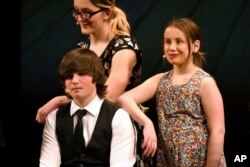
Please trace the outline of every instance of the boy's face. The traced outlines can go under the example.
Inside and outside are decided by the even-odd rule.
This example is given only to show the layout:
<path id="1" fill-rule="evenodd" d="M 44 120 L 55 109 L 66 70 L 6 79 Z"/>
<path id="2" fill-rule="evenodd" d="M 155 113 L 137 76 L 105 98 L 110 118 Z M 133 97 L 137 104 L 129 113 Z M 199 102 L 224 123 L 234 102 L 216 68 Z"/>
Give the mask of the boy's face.
<path id="1" fill-rule="evenodd" d="M 96 95 L 96 87 L 95 83 L 92 83 L 92 76 L 79 74 L 77 73 L 73 73 L 72 76 L 71 76 L 65 80 L 65 88 L 67 91 L 67 92 L 79 106 L 85 105 L 89 103 Z"/>

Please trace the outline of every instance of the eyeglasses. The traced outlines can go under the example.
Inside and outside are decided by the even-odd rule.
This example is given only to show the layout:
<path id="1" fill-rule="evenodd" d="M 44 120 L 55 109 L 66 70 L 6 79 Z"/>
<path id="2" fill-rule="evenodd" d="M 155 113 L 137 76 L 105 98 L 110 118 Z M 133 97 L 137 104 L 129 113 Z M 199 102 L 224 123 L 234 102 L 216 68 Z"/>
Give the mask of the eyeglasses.
<path id="1" fill-rule="evenodd" d="M 91 19 L 92 16 L 102 11 L 106 10 L 106 8 L 102 8 L 99 10 L 94 12 L 90 11 L 79 11 L 74 8 L 72 8 L 71 7 L 70 12 L 75 19 L 78 19 L 79 14 L 83 19 Z"/>

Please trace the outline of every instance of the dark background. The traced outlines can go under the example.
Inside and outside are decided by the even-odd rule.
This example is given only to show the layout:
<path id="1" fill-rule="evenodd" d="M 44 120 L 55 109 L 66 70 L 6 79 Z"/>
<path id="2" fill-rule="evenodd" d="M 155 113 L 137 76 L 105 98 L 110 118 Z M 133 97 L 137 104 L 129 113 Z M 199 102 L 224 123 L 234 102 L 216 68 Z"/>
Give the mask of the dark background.
<path id="1" fill-rule="evenodd" d="M 163 53 L 162 46 L 163 31 L 167 22 L 174 17 L 190 17 L 201 27 L 203 34 L 202 51 L 207 53 L 206 60 L 205 70 L 214 76 L 221 91 L 224 101 L 226 123 L 225 152 L 228 166 L 249 166 L 250 156 L 250 128 L 249 124 L 250 116 L 250 0 L 135 0 L 131 1 L 125 0 L 118 0 L 117 5 L 125 11 L 132 28 L 132 33 L 137 39 L 140 44 L 143 54 L 143 80 L 157 73 L 169 70 L 171 66 L 163 63 L 162 58 Z M 38 166 L 40 148 L 41 144 L 43 125 L 39 124 L 35 121 L 35 116 L 38 108 L 45 104 L 48 100 L 57 95 L 61 95 L 63 92 L 58 80 L 56 71 L 63 54 L 77 45 L 75 44 L 84 38 L 81 34 L 79 27 L 76 26 L 74 21 L 69 12 L 69 8 L 72 6 L 73 0 L 22 0 L 20 11 L 20 23 L 19 38 L 17 37 L 20 46 L 11 48 L 16 49 L 18 53 L 7 61 L 12 62 L 12 58 L 20 62 L 16 65 L 20 72 L 20 83 L 17 87 L 21 90 L 12 89 L 19 93 L 16 97 L 20 98 L 17 103 L 11 103 L 14 105 L 9 107 L 19 107 L 20 109 L 14 112 L 0 112 L 8 114 L 1 115 L 2 126 L 7 147 L 1 150 L 1 161 L 2 167 L 21 165 L 34 167 Z M 150 109 L 148 116 L 157 124 L 156 117 L 154 110 L 154 100 L 148 102 Z M 247 155 L 247 160 L 243 162 L 234 162 L 236 155 Z M 9 117 L 15 116 L 15 123 L 13 127 Z M 8 46 L 12 46 L 11 41 L 6 41 Z M 8 102 L 13 102 L 14 99 L 7 98 Z M 13 21 L 12 17 L 8 17 L 10 23 Z M 2 78 L 7 71 L 2 71 Z M 10 48 L 8 52 L 13 52 Z M 6 75 L 9 79 L 11 75 Z"/>

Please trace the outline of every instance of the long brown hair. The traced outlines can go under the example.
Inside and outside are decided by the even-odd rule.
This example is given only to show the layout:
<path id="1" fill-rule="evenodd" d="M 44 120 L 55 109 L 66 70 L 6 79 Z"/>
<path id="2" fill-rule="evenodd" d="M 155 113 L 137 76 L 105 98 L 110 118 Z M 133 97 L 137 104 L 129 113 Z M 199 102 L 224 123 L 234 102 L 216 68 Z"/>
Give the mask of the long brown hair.
<path id="1" fill-rule="evenodd" d="M 106 80 L 106 76 L 105 76 L 103 67 L 99 58 L 94 52 L 88 49 L 80 48 L 76 48 L 66 53 L 63 58 L 59 66 L 58 71 L 59 77 L 62 85 L 64 89 L 65 87 L 65 80 L 71 76 L 75 73 L 79 73 L 85 75 L 85 74 L 93 77 L 92 83 L 96 83 L 97 93 L 100 98 L 102 98 L 105 96 L 107 87 L 105 84 Z"/>

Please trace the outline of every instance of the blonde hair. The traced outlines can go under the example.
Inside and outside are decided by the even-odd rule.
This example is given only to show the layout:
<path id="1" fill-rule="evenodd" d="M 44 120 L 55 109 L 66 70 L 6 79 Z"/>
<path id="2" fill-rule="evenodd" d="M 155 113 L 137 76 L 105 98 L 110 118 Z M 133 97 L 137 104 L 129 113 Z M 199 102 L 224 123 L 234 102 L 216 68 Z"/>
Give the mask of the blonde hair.
<path id="1" fill-rule="evenodd" d="M 110 25 L 111 33 L 112 33 L 120 35 L 125 35 L 130 36 L 130 26 L 127 19 L 125 12 L 121 9 L 115 6 L 115 0 L 90 0 L 93 5 L 97 6 L 97 7 L 110 9 L 112 13 L 108 21 L 109 21 Z"/>

